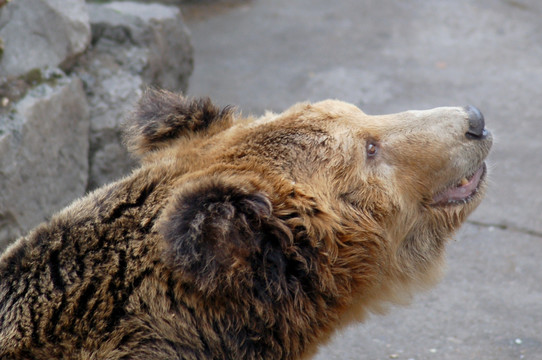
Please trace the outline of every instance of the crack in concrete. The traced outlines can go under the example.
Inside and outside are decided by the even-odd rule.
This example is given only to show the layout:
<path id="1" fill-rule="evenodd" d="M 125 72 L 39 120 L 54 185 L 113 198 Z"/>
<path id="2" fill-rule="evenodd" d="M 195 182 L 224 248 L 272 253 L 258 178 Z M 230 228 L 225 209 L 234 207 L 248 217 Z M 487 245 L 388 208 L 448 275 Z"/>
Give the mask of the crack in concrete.
<path id="1" fill-rule="evenodd" d="M 542 238 L 542 232 L 530 229 L 519 227 L 514 225 L 498 223 L 489 223 L 473 220 L 467 220 L 466 222 L 473 225 L 489 228 L 491 227 L 496 228 L 503 230 L 508 230 L 537 237 Z"/>

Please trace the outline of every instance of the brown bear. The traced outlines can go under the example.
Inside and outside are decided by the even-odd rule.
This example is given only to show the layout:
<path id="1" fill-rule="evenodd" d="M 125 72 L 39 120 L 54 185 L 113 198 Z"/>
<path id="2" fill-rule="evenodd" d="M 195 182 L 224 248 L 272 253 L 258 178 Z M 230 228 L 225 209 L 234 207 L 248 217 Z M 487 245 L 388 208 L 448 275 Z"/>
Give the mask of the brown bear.
<path id="1" fill-rule="evenodd" d="M 76 202 L 13 244 L 0 258 L 0 359 L 306 359 L 337 329 L 389 303 L 404 303 L 413 291 L 431 285 L 438 279 L 446 242 L 481 201 L 486 182 L 485 159 L 493 142 L 480 112 L 474 107 L 451 107 L 370 117 L 354 106 L 337 100 L 297 104 L 281 114 L 269 113 L 258 119 L 242 119 L 229 108 L 219 109 L 208 100 L 190 100 L 166 91 L 148 90 L 126 124 L 126 144 L 141 160 L 141 167 L 127 177 L 95 191 Z"/>

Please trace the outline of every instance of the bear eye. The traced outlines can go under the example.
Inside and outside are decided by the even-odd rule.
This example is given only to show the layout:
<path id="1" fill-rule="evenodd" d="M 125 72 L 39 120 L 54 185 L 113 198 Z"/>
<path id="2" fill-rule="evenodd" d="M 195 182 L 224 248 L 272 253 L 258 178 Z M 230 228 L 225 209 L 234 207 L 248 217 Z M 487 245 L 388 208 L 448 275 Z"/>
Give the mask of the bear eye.
<path id="1" fill-rule="evenodd" d="M 368 141 L 366 147 L 366 152 L 368 157 L 375 157 L 378 152 L 378 145 L 373 141 Z"/>

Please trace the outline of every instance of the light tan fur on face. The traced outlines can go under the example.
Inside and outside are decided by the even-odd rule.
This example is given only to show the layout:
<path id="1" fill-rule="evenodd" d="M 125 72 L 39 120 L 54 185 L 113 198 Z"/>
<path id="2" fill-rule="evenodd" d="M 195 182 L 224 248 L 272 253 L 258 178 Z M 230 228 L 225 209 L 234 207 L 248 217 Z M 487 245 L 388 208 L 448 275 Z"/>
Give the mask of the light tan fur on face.
<path id="1" fill-rule="evenodd" d="M 470 126 L 465 108 L 442 108 L 379 116 L 367 115 L 353 105 L 334 100 L 297 104 L 280 114 L 269 113 L 259 119 L 237 119 L 230 109 L 218 109 L 207 100 L 192 101 L 166 91 L 149 91 L 128 122 L 126 141 L 132 152 L 140 157 L 142 166 L 131 175 L 82 198 L 15 243 L 0 259 L 0 358 L 133 359 L 165 358 L 190 359 L 296 359 L 308 357 L 337 329 L 354 320 L 362 320 L 367 312 L 380 312 L 388 302 L 407 303 L 413 291 L 432 285 L 439 277 L 446 242 L 480 202 L 485 189 L 485 177 L 481 177 L 479 188 L 464 200 L 443 202 L 440 194 L 462 183 L 480 168 L 491 147 L 491 135 L 477 141 L 464 136 Z"/>

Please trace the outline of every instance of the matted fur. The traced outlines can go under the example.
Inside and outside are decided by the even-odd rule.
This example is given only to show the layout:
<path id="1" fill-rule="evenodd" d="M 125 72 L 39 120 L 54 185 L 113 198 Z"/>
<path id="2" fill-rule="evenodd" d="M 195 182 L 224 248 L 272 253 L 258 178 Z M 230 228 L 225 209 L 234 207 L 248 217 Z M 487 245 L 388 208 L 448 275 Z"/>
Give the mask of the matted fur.
<path id="1" fill-rule="evenodd" d="M 0 258 L 0 359 L 296 359 L 309 357 L 336 329 L 392 302 L 408 302 L 413 291 L 432 285 L 438 278 L 446 242 L 481 200 L 486 181 L 465 201 L 435 204 L 433 198 L 480 168 L 491 146 L 491 136 L 478 139 L 466 138 L 469 114 L 464 108 L 442 108 L 374 117 L 366 115 L 352 105 L 337 101 L 296 105 L 281 114 L 269 114 L 257 120 L 235 119 L 229 108 L 221 110 L 207 100 L 190 100 L 169 92 L 153 90 L 146 93 L 127 124 L 126 141 L 131 151 L 141 158 L 142 167 L 129 176 L 100 189 L 79 200 L 13 244 Z"/>

